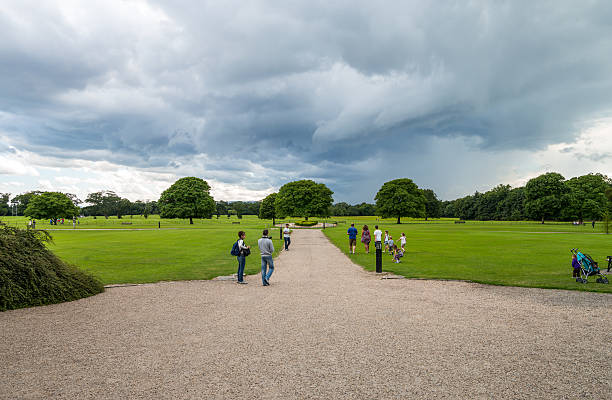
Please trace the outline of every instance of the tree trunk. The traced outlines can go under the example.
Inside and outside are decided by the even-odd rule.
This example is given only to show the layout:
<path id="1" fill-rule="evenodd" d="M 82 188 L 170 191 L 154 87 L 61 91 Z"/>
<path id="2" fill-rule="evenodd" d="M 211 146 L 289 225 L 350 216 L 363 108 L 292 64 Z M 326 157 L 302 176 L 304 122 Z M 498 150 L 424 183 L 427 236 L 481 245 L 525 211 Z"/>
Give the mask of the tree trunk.
<path id="1" fill-rule="evenodd" d="M 397 220 L 397 224 L 401 224 L 400 218 L 401 218 L 398 214 Z"/>
<path id="2" fill-rule="evenodd" d="M 425 221 L 429 220 L 428 219 L 427 214 L 425 217 Z"/>
<path id="3" fill-rule="evenodd" d="M 193 220 L 191 216 L 190 218 L 189 216 L 190 224 L 193 224 Z"/>
<path id="4" fill-rule="evenodd" d="M 273 226 L 275 226 L 275 218 L 273 215 Z"/>

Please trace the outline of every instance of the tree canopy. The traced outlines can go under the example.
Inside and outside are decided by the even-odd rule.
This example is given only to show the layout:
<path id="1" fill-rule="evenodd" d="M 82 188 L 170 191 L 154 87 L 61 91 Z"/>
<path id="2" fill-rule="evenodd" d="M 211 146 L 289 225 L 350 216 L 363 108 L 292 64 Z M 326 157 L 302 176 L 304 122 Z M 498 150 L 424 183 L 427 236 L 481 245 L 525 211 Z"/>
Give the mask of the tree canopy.
<path id="1" fill-rule="evenodd" d="M 565 195 L 570 191 L 565 184 L 562 174 L 551 172 L 539 176 L 528 181 L 525 187 L 525 211 L 528 217 L 532 219 L 541 219 L 543 223 L 546 218 L 558 215 L 563 207 L 566 200 Z"/>
<path id="2" fill-rule="evenodd" d="M 31 198 L 24 214 L 29 217 L 36 219 L 46 219 L 71 218 L 79 214 L 79 209 L 75 206 L 71 200 L 66 194 L 58 192 L 44 192 Z"/>
<path id="3" fill-rule="evenodd" d="M 262 199 L 259 210 L 259 219 L 273 219 L 273 226 L 275 223 L 276 214 L 275 207 L 275 202 L 277 194 L 273 193 Z"/>
<path id="4" fill-rule="evenodd" d="M 111 215 L 117 214 L 119 217 L 122 213 L 120 211 L 120 204 L 122 199 L 113 191 L 99 191 L 101 192 L 90 193 L 87 197 L 85 201 L 91 205 L 85 208 L 86 214 L 95 215 L 102 215 L 107 218 Z"/>
<path id="5" fill-rule="evenodd" d="M 283 218 L 286 216 L 300 216 L 307 219 L 311 216 L 319 216 L 321 217 L 328 216 L 333 201 L 332 197 L 333 193 L 325 184 L 315 182 L 311 180 L 300 180 L 285 184 L 280 188 L 275 200 L 275 210 L 278 217 Z"/>
<path id="6" fill-rule="evenodd" d="M 9 215 L 11 213 L 8 202 L 9 202 L 10 193 L 0 193 L 0 216 Z"/>
<path id="7" fill-rule="evenodd" d="M 426 202 L 425 203 L 425 219 L 430 218 L 439 218 L 441 214 L 441 201 L 437 197 L 434 191 L 430 189 L 424 189 L 423 194 L 425 197 Z"/>
<path id="8" fill-rule="evenodd" d="M 215 202 L 209 193 L 210 187 L 206 181 L 196 177 L 186 177 L 178 180 L 163 192 L 158 202 L 161 218 L 189 218 L 191 224 L 193 224 L 193 218 L 210 218 L 216 208 Z"/>
<path id="9" fill-rule="evenodd" d="M 401 217 L 413 217 L 417 218 L 426 216 L 426 209 L 425 207 L 426 199 L 423 193 L 411 179 L 405 178 L 385 182 L 375 196 L 377 213 L 384 218 L 389 217 L 397 217 L 397 224 L 401 223 Z"/>
<path id="10" fill-rule="evenodd" d="M 605 213 L 607 206 L 607 199 L 605 195 L 605 191 L 609 186 L 609 179 L 600 174 L 590 174 L 572 178 L 566 181 L 569 191 L 566 197 L 566 206 L 562 211 L 561 218 L 570 220 L 569 219 L 582 221 L 586 219 L 596 220 L 601 218 Z"/>

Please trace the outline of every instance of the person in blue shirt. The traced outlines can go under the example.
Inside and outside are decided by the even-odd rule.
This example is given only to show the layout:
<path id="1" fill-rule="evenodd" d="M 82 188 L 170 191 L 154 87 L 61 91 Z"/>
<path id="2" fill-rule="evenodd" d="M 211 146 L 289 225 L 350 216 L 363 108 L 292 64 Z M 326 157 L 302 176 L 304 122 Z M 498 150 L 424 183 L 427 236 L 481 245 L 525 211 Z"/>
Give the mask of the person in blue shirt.
<path id="1" fill-rule="evenodd" d="M 358 232 L 353 223 L 349 229 L 348 229 L 347 233 L 349 237 L 349 253 L 355 254 L 356 245 L 356 241 Z"/>

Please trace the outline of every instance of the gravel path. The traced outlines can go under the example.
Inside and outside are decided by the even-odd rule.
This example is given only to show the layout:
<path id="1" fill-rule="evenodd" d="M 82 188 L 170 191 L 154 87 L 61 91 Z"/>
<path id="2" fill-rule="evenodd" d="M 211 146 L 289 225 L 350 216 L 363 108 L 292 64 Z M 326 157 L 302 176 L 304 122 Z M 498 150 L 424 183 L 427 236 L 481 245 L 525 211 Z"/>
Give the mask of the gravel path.
<path id="1" fill-rule="evenodd" d="M 68 398 L 284 399 L 507 398 L 513 399 L 556 398 L 612 399 L 612 296 L 603 294 L 488 286 L 468 283 L 397 279 L 383 280 L 353 264 L 317 230 L 295 230 L 290 251 L 279 255 L 270 287 L 261 287 L 260 276 L 248 276 L 248 286 L 225 281 L 201 281 L 166 283 L 109 289 L 102 295 L 69 303 L 0 313 L 0 398 Z"/>

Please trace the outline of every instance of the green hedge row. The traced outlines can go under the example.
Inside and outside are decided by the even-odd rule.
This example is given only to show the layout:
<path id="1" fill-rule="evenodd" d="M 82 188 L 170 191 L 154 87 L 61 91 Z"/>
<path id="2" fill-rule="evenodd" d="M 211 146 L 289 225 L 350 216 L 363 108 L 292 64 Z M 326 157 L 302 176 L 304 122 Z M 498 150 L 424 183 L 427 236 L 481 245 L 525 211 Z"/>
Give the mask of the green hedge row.
<path id="1" fill-rule="evenodd" d="M 295 222 L 296 227 L 297 226 L 303 226 L 307 227 L 316 225 L 319 222 L 317 221 L 307 220 L 309 221 L 303 220 L 305 221 L 301 221 Z"/>
<path id="2" fill-rule="evenodd" d="M 6 226 L 0 226 L 0 311 L 70 301 L 100 293 L 104 291 L 102 283 L 92 276 L 71 265 L 66 264 L 45 247 L 45 242 L 51 241 L 51 236 L 44 230 L 24 230 Z"/>

